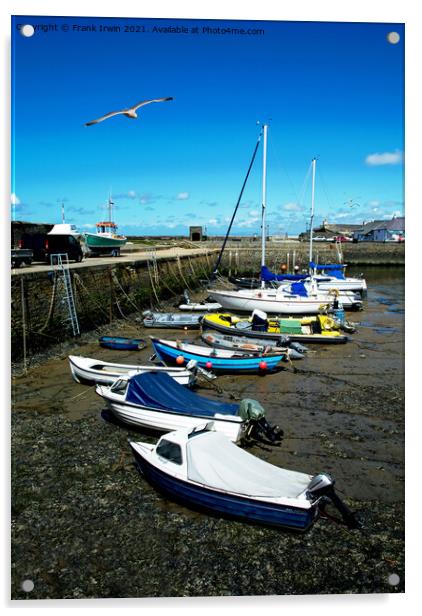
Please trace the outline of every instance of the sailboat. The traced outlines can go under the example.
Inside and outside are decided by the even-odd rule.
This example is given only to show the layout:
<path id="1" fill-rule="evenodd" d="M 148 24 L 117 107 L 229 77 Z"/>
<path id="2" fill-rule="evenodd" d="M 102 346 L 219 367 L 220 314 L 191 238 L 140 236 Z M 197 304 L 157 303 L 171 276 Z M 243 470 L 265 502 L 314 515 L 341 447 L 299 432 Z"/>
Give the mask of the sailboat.
<path id="1" fill-rule="evenodd" d="M 261 280 L 277 284 L 287 284 L 292 280 L 297 281 L 307 279 L 310 275 L 317 283 L 317 287 L 319 291 L 328 291 L 334 287 L 339 291 L 344 291 L 359 292 L 363 295 L 367 290 L 366 280 L 362 277 L 356 278 L 345 276 L 345 271 L 346 265 L 342 263 L 343 260 L 340 246 L 337 243 L 337 248 L 339 263 L 323 264 L 318 264 L 313 261 L 313 221 L 314 217 L 315 185 L 316 157 L 312 161 L 312 199 L 310 223 L 309 269 L 309 274 L 276 274 L 270 271 L 267 267 L 263 267 L 261 271 Z"/>
<path id="2" fill-rule="evenodd" d="M 126 244 L 127 240 L 125 236 L 117 234 L 117 224 L 111 219 L 113 218 L 112 211 L 114 203 L 109 195 L 108 203 L 107 205 L 109 212 L 109 220 L 96 223 L 96 233 L 85 233 L 86 243 L 91 252 L 95 254 L 110 253 L 114 256 L 119 256 L 121 247 Z"/>
<path id="3" fill-rule="evenodd" d="M 208 289 L 209 296 L 228 310 L 234 311 L 251 312 L 256 309 L 273 314 L 318 314 L 324 308 L 340 304 L 346 309 L 362 309 L 361 297 L 352 292 L 342 292 L 334 287 L 326 291 L 319 290 L 315 278 L 291 282 L 286 285 L 282 285 L 277 288 L 265 288 L 265 280 L 261 279 L 261 289 L 241 289 L 235 290 L 219 289 Z M 268 124 L 263 124 L 263 157 L 262 180 L 262 213 L 261 230 L 262 234 L 261 271 L 266 270 L 266 238 L 265 234 L 266 196 L 267 135 L 268 131 Z M 314 199 L 314 174 L 312 200 Z"/>

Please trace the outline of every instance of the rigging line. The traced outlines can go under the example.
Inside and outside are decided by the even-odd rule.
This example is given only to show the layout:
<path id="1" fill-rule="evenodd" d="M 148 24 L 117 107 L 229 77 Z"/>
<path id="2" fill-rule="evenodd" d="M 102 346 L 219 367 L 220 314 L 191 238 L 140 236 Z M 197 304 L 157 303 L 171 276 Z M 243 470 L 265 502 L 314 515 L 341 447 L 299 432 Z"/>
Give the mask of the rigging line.
<path id="1" fill-rule="evenodd" d="M 241 190 L 228 228 L 226 234 L 223 244 L 216 263 L 213 271 L 211 275 L 211 279 L 215 278 L 217 273 L 226 244 L 232 227 L 238 208 L 243 195 L 244 190 L 252 168 L 258 149 L 261 139 L 262 134 L 262 130 L 261 130 L 258 137 L 252 157 Z"/>
<path id="2" fill-rule="evenodd" d="M 318 165 L 317 171 L 318 177 L 321 181 L 322 186 L 325 193 L 326 198 L 327 200 L 328 206 L 331 210 L 332 205 L 330 201 L 324 178 L 320 169 Z"/>
<path id="3" fill-rule="evenodd" d="M 278 166 L 283 170 L 287 178 L 291 188 L 292 192 L 293 192 L 298 203 L 300 203 L 298 196 L 298 194 L 296 190 L 292 180 L 288 172 L 286 167 L 282 164 L 281 159 L 278 155 L 277 149 L 276 151 L 273 141 L 274 141 L 272 137 L 270 144 L 270 149 L 273 154 Z"/>

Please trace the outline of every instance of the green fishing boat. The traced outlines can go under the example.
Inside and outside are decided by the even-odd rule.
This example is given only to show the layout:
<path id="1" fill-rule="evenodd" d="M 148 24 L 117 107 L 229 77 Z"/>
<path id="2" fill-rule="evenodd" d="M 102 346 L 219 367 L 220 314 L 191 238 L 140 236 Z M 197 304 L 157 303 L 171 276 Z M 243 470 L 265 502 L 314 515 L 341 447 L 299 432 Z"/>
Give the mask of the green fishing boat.
<path id="1" fill-rule="evenodd" d="M 126 237 L 117 233 L 118 225 L 114 222 L 112 222 L 112 208 L 114 204 L 109 196 L 108 204 L 109 214 L 109 221 L 105 221 L 96 223 L 96 233 L 85 233 L 86 244 L 91 252 L 95 254 L 100 254 L 109 253 L 113 256 L 120 256 L 120 248 L 125 245 L 127 241 Z"/>

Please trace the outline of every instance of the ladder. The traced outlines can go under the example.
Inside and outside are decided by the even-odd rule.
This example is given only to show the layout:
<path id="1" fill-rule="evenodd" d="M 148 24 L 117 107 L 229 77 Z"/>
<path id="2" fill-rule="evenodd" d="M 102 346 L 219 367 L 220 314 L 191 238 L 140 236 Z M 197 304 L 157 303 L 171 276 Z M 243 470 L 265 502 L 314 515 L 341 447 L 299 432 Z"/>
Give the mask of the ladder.
<path id="1" fill-rule="evenodd" d="M 69 317 L 67 319 L 71 324 L 73 336 L 76 336 L 80 334 L 79 324 L 75 304 L 72 285 L 69 268 L 68 253 L 56 253 L 50 255 L 50 260 L 52 268 L 56 275 L 58 283 L 57 287 L 58 295 L 63 303 L 67 303 Z"/>

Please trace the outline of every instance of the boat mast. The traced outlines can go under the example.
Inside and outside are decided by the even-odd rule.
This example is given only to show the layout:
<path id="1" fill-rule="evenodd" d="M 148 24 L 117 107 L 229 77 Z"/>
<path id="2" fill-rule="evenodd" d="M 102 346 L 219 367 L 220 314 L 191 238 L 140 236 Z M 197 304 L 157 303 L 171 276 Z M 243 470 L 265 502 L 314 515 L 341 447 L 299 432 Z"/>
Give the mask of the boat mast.
<path id="1" fill-rule="evenodd" d="M 266 254 L 265 247 L 266 249 L 266 176 L 267 154 L 267 137 L 268 125 L 264 123 L 263 128 L 263 162 L 262 185 L 262 210 L 261 235 L 262 241 L 261 266 L 261 270 L 265 266 Z M 265 288 L 265 281 L 261 279 L 261 288 Z"/>
<path id="2" fill-rule="evenodd" d="M 315 180 L 316 162 L 316 158 L 312 158 L 312 186 L 311 205 L 310 228 L 310 236 L 309 259 L 309 263 L 313 262 L 312 261 L 313 255 L 313 228 L 314 212 L 315 190 Z"/>
<path id="3" fill-rule="evenodd" d="M 111 191 L 109 194 L 108 202 L 109 218 L 109 222 L 113 222 L 112 217 L 112 210 L 114 203 L 112 200 L 111 195 Z"/>

